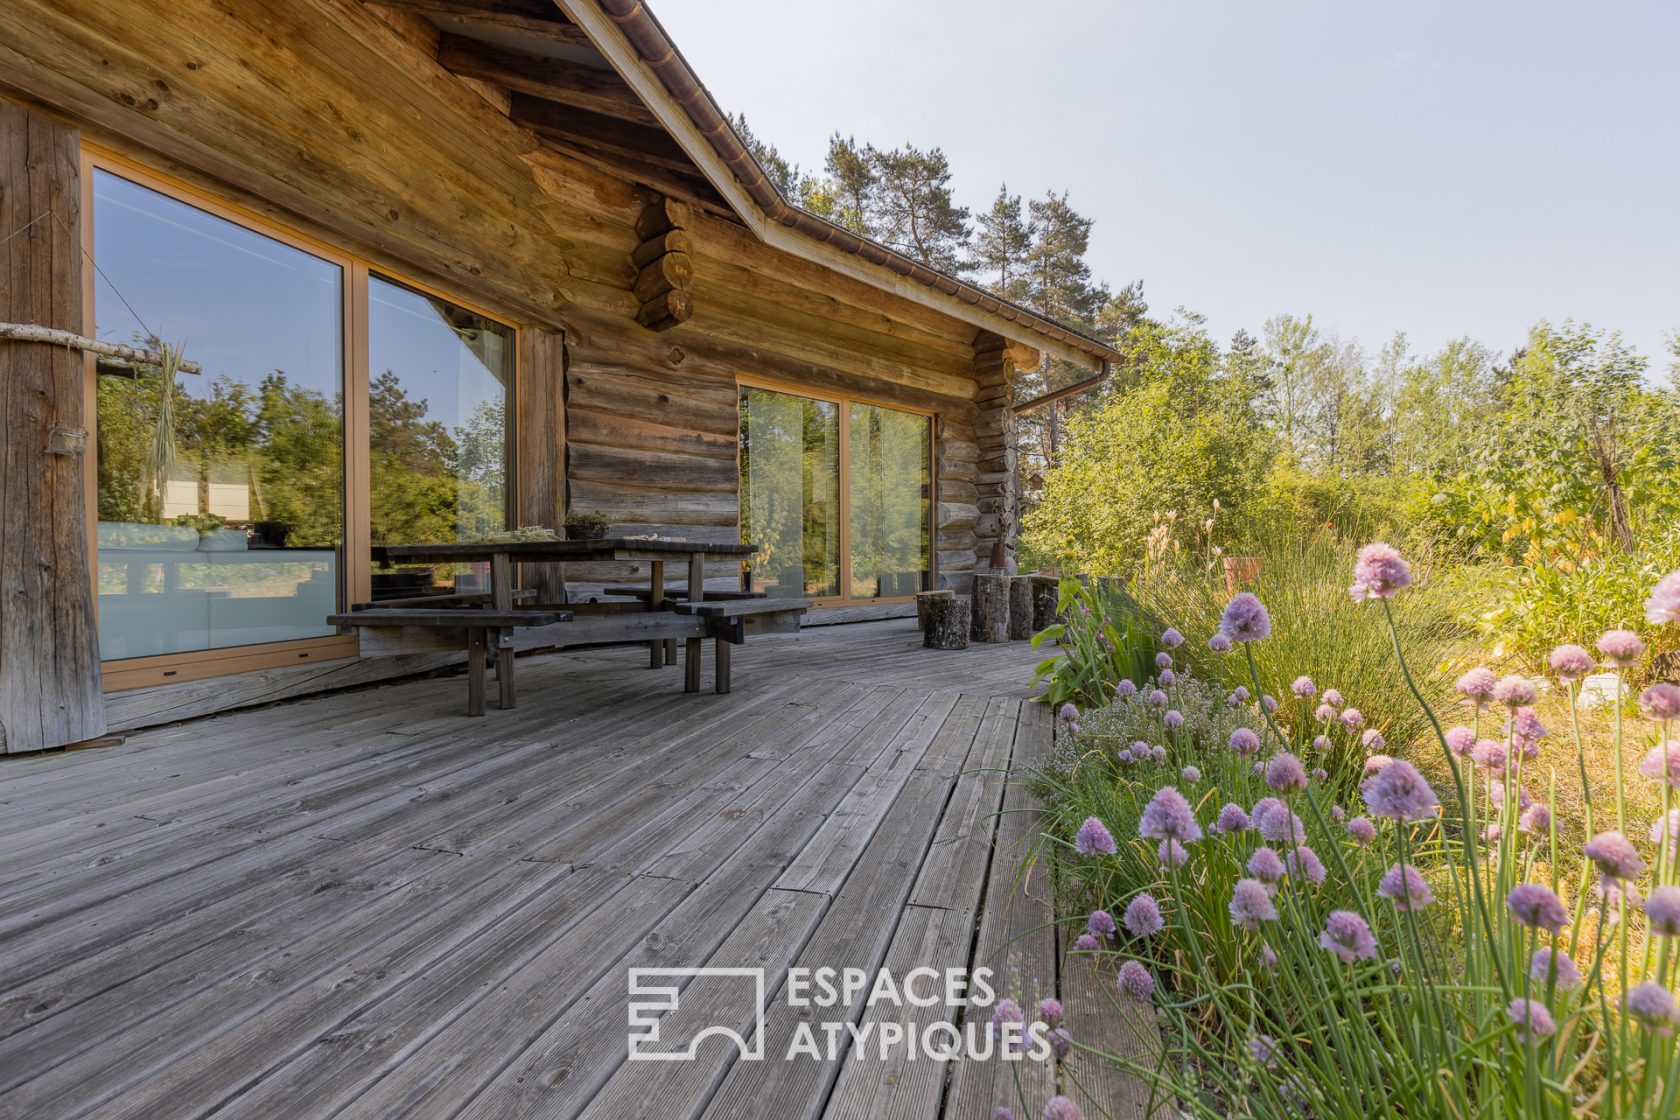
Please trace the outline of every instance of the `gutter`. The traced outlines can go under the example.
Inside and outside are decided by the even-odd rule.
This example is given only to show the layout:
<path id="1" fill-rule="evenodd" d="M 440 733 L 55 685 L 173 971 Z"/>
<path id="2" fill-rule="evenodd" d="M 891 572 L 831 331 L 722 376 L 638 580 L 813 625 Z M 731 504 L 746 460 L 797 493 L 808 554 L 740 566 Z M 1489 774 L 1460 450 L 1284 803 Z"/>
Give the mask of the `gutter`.
<path id="1" fill-rule="evenodd" d="M 594 0 L 615 24 L 641 61 L 653 73 L 764 215 L 770 220 L 966 303 L 1086 354 L 1106 366 L 1120 355 L 1107 345 L 1040 316 L 1030 310 L 926 266 L 888 248 L 788 203 L 763 171 L 649 9 L 639 0 Z"/>

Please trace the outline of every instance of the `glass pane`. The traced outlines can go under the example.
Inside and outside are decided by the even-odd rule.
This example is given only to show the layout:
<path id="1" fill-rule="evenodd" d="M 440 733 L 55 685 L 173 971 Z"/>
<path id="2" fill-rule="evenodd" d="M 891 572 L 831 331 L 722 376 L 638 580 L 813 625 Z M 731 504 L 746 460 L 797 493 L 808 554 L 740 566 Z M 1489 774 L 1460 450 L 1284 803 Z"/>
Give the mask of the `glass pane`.
<path id="1" fill-rule="evenodd" d="M 834 403 L 753 388 L 740 390 L 741 539 L 760 548 L 752 562 L 756 580 L 774 596 L 835 596 L 839 593 L 839 449 L 838 408 Z"/>
<path id="2" fill-rule="evenodd" d="M 512 329 L 438 299 L 376 276 L 369 280 L 370 428 L 370 511 L 372 544 L 448 543 L 479 538 L 508 529 L 511 440 L 508 433 L 509 399 L 515 365 Z M 410 572 L 374 571 L 375 598 L 390 597 L 445 584 L 468 585 L 459 566 L 450 565 Z"/>
<path id="3" fill-rule="evenodd" d="M 95 310 L 98 337 L 115 342 L 178 345 L 204 372 L 165 379 L 160 370 L 101 360 L 97 379 L 98 573 L 101 656 L 116 659 L 330 635 L 324 619 L 338 608 L 343 534 L 342 271 L 338 266 L 107 172 L 94 172 Z"/>
<path id="4" fill-rule="evenodd" d="M 930 567 L 929 543 L 930 508 L 930 421 L 924 416 L 854 403 L 848 405 L 850 536 L 850 595 L 854 598 L 907 597 L 927 588 Z"/>

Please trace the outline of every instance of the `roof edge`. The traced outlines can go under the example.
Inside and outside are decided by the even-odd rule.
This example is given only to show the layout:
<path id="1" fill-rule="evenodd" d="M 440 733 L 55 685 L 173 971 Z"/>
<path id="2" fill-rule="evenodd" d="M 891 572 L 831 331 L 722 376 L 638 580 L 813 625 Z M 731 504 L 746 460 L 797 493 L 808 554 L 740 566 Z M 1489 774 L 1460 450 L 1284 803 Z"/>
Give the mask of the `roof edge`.
<path id="1" fill-rule="evenodd" d="M 645 100 L 661 93 L 681 119 L 669 120 L 656 103 L 649 106 L 681 144 L 688 129 L 706 150 L 685 148 L 763 240 L 798 254 L 801 242 L 826 247 L 868 263 L 872 269 L 848 270 L 832 259 L 817 261 L 862 280 L 910 296 L 898 285 L 883 285 L 879 269 L 973 308 L 977 314 L 962 315 L 949 306 L 942 309 L 981 328 L 1010 335 L 1091 369 L 1122 358 L 1114 348 L 974 285 L 934 269 L 789 203 L 766 175 L 648 7 L 639 0 L 555 0 L 567 16 L 589 33 L 597 48 Z M 625 70 L 630 63 L 641 66 L 658 82 L 658 90 L 647 89 Z M 609 25 L 630 52 L 624 57 L 603 40 Z"/>

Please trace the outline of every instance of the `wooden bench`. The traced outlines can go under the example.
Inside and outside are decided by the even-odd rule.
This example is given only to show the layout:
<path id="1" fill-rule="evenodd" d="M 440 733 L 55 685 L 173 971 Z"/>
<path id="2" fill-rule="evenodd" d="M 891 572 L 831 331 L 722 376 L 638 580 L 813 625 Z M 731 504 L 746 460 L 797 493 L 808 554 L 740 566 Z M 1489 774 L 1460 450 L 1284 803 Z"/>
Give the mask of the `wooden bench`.
<path id="1" fill-rule="evenodd" d="M 704 601 L 725 601 L 762 599 L 766 598 L 766 593 L 761 591 L 719 590 L 707 589 L 704 593 Z M 645 602 L 652 598 L 652 588 L 644 586 L 608 586 L 601 589 L 602 594 L 614 596 L 632 597 Z M 685 588 L 667 587 L 662 594 L 662 600 L 681 601 L 688 599 L 688 593 Z"/>
<path id="2" fill-rule="evenodd" d="M 797 631 L 799 618 L 811 607 L 811 601 L 804 599 L 737 598 L 733 599 L 706 600 L 698 603 L 678 602 L 671 607 L 675 613 L 704 619 L 707 624 L 707 636 L 715 638 L 715 691 L 721 695 L 731 691 L 731 646 L 745 643 L 747 621 L 753 620 L 766 630 L 784 627 Z M 685 652 L 685 692 L 699 691 L 701 638 L 688 638 Z"/>
<path id="3" fill-rule="evenodd" d="M 494 598 L 489 591 L 460 593 L 443 591 L 442 592 L 375 600 L 351 605 L 351 611 L 363 611 L 375 609 L 420 608 L 488 607 Z M 512 598 L 515 603 L 535 602 L 537 591 L 520 589 L 513 592 Z"/>
<path id="4" fill-rule="evenodd" d="M 514 707 L 514 655 L 507 635 L 513 628 L 543 626 L 572 619 L 570 612 L 550 610 L 519 610 L 497 611 L 472 607 L 450 608 L 395 607 L 361 604 L 365 608 L 328 616 L 328 625 L 352 628 L 400 629 L 413 627 L 463 631 L 468 658 L 468 716 L 483 716 L 485 709 L 485 685 L 488 635 L 495 631 L 497 646 L 497 673 L 500 706 L 506 710 Z"/>

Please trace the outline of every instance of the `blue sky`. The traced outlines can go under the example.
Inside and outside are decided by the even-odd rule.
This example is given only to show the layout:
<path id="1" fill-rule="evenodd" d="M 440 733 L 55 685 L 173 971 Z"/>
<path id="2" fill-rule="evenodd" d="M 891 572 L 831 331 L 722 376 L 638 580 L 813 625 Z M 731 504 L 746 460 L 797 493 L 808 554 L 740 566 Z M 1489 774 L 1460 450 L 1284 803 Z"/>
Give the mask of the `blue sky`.
<path id="1" fill-rule="evenodd" d="M 1001 182 L 1029 196 L 1066 188 L 1075 207 L 1097 220 L 1090 257 L 1097 274 L 1116 285 L 1141 277 L 1154 312 L 1185 306 L 1206 314 L 1220 338 L 1284 311 L 1307 315 L 1373 353 L 1398 329 L 1423 351 L 1465 334 L 1507 353 L 1536 319 L 1572 317 L 1619 329 L 1663 370 L 1663 336 L 1680 327 L 1680 66 L 1680 3 L 1515 3 L 1195 2 L 1191 1 L 1003 3 L 999 0 L 865 0 L 822 6 L 773 0 L 658 0 L 654 10 L 718 100 L 801 165 L 816 169 L 835 129 L 879 145 L 942 146 L 951 160 L 961 203 L 988 206 Z"/>

